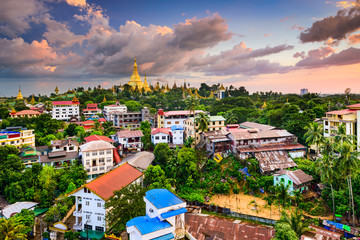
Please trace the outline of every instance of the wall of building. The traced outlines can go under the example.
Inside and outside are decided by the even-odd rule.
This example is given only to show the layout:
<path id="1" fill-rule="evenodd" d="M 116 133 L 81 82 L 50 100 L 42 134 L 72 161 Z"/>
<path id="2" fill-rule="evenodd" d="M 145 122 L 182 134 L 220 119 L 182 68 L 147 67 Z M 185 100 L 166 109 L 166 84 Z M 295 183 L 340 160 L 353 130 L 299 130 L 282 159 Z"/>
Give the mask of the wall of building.
<path id="1" fill-rule="evenodd" d="M 173 130 L 172 133 L 172 140 L 173 144 L 178 145 L 182 145 L 184 142 L 184 135 L 183 130 Z"/>
<path id="2" fill-rule="evenodd" d="M 91 151 L 81 152 L 82 156 L 82 163 L 87 172 L 89 179 L 95 178 L 97 175 L 102 174 L 108 171 L 112 168 L 113 164 L 113 149 L 105 149 L 103 150 L 95 151 Z"/>
<path id="3" fill-rule="evenodd" d="M 161 133 L 162 132 L 156 134 L 152 135 L 151 134 L 151 139 L 152 143 L 156 145 L 160 143 L 170 143 L 170 138 L 171 138 L 169 134 Z"/>
<path id="4" fill-rule="evenodd" d="M 62 120 L 68 120 L 73 116 L 75 116 L 80 117 L 79 106 L 78 104 L 74 104 L 72 105 L 54 105 L 52 111 L 51 110 L 52 117 L 53 119 Z"/>

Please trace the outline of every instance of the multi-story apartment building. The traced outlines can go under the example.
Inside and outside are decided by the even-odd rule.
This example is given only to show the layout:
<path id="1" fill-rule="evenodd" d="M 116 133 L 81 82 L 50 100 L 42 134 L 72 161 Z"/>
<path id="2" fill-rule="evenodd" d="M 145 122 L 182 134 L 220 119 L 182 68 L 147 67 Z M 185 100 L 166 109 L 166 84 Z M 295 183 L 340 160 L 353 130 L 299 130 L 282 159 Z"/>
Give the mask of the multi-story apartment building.
<path id="1" fill-rule="evenodd" d="M 143 145 L 141 141 L 141 136 L 142 138 L 143 134 L 141 130 L 120 130 L 114 135 L 112 135 L 112 139 L 117 142 L 119 143 L 119 150 L 121 155 L 125 152 L 130 151 L 134 151 L 138 152 L 142 150 Z"/>
<path id="2" fill-rule="evenodd" d="M 176 145 L 182 145 L 183 143 L 183 128 L 179 125 L 173 125 L 175 126 L 171 126 L 171 128 L 156 128 L 152 129 L 151 135 L 151 139 L 152 143 L 156 145 L 159 143 L 167 143 L 172 147 Z"/>
<path id="3" fill-rule="evenodd" d="M 184 121 L 188 119 L 189 117 L 193 115 L 193 112 L 188 111 L 190 110 L 172 111 L 164 112 L 163 109 L 159 109 L 156 117 L 157 123 L 157 128 L 169 128 L 174 125 L 178 125 L 182 127 L 184 127 Z M 195 114 L 197 114 L 204 111 L 200 110 L 195 110 Z"/>
<path id="4" fill-rule="evenodd" d="M 16 146 L 14 147 L 19 147 L 22 145 L 28 145 L 34 147 L 35 147 L 35 137 L 34 130 L 27 130 L 27 128 L 19 127 L 8 127 L 8 128 L 0 130 L 0 146 L 11 145 Z"/>
<path id="5" fill-rule="evenodd" d="M 200 134 L 201 132 L 197 123 L 195 123 L 195 121 L 193 117 L 191 117 L 184 121 L 184 133 L 186 138 L 191 136 L 192 137 L 194 138 L 195 137 L 194 126 L 195 124 L 196 138 L 196 143 L 199 143 L 201 137 Z M 221 130 L 225 125 L 225 118 L 221 116 L 209 116 L 210 120 L 208 126 L 208 131 L 210 131 Z"/>
<path id="6" fill-rule="evenodd" d="M 80 146 L 80 154 L 82 157 L 82 161 L 83 165 L 87 172 L 89 179 L 95 178 L 99 175 L 109 171 L 113 167 L 114 151 L 115 147 L 106 141 L 99 140 L 95 141 L 88 142 Z"/>
<path id="7" fill-rule="evenodd" d="M 101 114 L 102 112 L 102 110 L 98 108 L 98 107 L 97 103 L 92 103 L 94 104 L 87 104 L 87 107 L 86 108 L 82 110 L 82 112 L 85 118 L 88 118 L 95 114 Z"/>
<path id="8" fill-rule="evenodd" d="M 126 163 L 82 186 L 71 193 L 67 196 L 75 196 L 75 210 L 72 215 L 75 216 L 75 223 L 73 227 L 76 230 L 82 230 L 81 236 L 86 238 L 87 230 L 96 232 L 103 235 L 107 228 L 106 216 L 107 212 L 105 208 L 105 204 L 110 197 L 114 195 L 114 191 L 118 190 L 132 184 L 142 184 L 143 178 L 143 173 L 135 168 Z"/>
<path id="9" fill-rule="evenodd" d="M 79 153 L 78 155 L 79 147 L 79 143 L 71 139 L 67 139 L 63 140 L 55 140 L 51 142 L 51 150 L 46 151 L 39 155 L 39 163 L 44 166 L 46 165 L 55 167 L 56 168 L 62 168 L 64 163 L 69 164 L 74 163 L 72 162 L 78 161 Z"/>
<path id="10" fill-rule="evenodd" d="M 113 124 L 115 127 L 119 127 L 135 129 L 140 127 L 140 123 L 143 121 L 149 121 L 150 123 L 150 113 L 149 108 L 145 107 L 139 112 L 119 112 L 115 111 L 111 113 L 113 117 Z"/>
<path id="11" fill-rule="evenodd" d="M 124 105 L 109 105 L 104 107 L 103 112 L 104 118 L 108 121 L 113 121 L 114 119 L 113 114 L 111 113 L 116 112 L 123 113 L 127 112 L 127 107 Z"/>
<path id="12" fill-rule="evenodd" d="M 66 121 L 73 117 L 79 118 L 80 114 L 79 105 L 80 105 L 79 101 L 75 96 L 74 99 L 71 101 L 53 101 L 53 107 L 51 112 L 52 116 L 53 119 L 62 120 Z"/>

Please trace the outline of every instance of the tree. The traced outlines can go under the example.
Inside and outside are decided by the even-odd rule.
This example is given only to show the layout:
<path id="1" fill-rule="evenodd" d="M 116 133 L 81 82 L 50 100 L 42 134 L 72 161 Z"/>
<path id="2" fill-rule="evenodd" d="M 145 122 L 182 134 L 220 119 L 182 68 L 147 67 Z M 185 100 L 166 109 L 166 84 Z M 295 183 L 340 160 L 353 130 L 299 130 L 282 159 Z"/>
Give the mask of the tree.
<path id="1" fill-rule="evenodd" d="M 283 208 L 284 209 L 288 203 L 290 199 L 289 188 L 290 185 L 286 185 L 282 182 L 276 186 L 275 191 L 276 197 L 279 204 L 279 215 L 280 213 L 280 204 Z"/>
<path id="2" fill-rule="evenodd" d="M 323 130 L 322 125 L 318 125 L 320 124 L 313 122 L 306 126 L 305 128 L 306 132 L 304 136 L 306 140 L 307 143 L 311 145 L 315 145 L 317 150 L 317 157 L 319 154 L 319 146 L 320 144 L 323 140 Z"/>
<path id="3" fill-rule="evenodd" d="M 228 111 L 224 113 L 224 117 L 226 120 L 226 124 L 234 124 L 238 122 L 236 114 L 231 110 Z"/>
<path id="4" fill-rule="evenodd" d="M 296 240 L 300 239 L 296 236 L 296 234 L 291 228 L 288 224 L 280 222 L 278 222 L 275 226 L 275 236 L 274 240 Z"/>
<path id="5" fill-rule="evenodd" d="M 0 218 L 0 239 L 9 240 L 26 240 L 27 238 L 25 233 L 26 231 L 26 227 L 23 225 L 18 223 L 15 218 L 6 219 L 4 218 Z"/>
<path id="6" fill-rule="evenodd" d="M 299 205 L 299 203 L 303 202 L 304 198 L 302 194 L 298 189 L 297 191 L 293 191 L 293 195 L 292 198 L 295 202 L 297 208 Z"/>
<path id="7" fill-rule="evenodd" d="M 349 189 L 349 196 L 351 200 L 350 206 L 350 210 L 352 205 L 353 219 L 353 225 L 355 225 L 354 201 L 352 185 L 352 178 L 360 166 L 359 154 L 360 153 L 353 149 L 356 147 L 356 146 L 349 143 L 349 142 L 346 141 L 341 143 L 338 150 L 340 154 L 339 163 L 340 168 L 342 172 L 347 178 Z"/>
<path id="8" fill-rule="evenodd" d="M 157 144 L 154 150 L 155 162 L 157 164 L 161 166 L 165 166 L 168 160 L 173 153 L 171 149 L 170 149 L 168 144 L 166 143 L 160 143 L 158 144 Z"/>
<path id="9" fill-rule="evenodd" d="M 31 210 L 26 209 L 22 209 L 20 213 L 19 213 L 14 216 L 16 220 L 16 222 L 20 224 L 25 226 L 24 231 L 23 233 L 27 234 L 27 233 L 31 232 L 33 227 L 35 223 L 35 213 Z"/>
<path id="10" fill-rule="evenodd" d="M 206 113 L 202 112 L 201 112 L 195 117 L 194 122 L 194 126 L 197 125 L 198 127 L 198 131 L 200 132 L 204 132 L 208 130 L 208 126 L 210 123 L 210 118 Z M 197 137 L 196 134 L 196 130 L 195 133 L 195 147 L 196 145 L 196 141 Z"/>
<path id="11" fill-rule="evenodd" d="M 147 121 L 142 121 L 140 125 L 140 130 L 142 131 L 143 135 L 141 138 L 142 143 L 145 150 L 149 150 L 152 145 L 151 138 L 151 126 L 149 122 Z"/>
<path id="12" fill-rule="evenodd" d="M 199 100 L 196 97 L 192 96 L 190 97 L 185 99 L 185 102 L 187 110 L 189 110 L 190 114 L 192 113 L 193 114 L 193 118 L 195 121 L 195 110 L 198 104 L 199 104 Z M 194 122 L 194 127 L 193 129 L 195 137 L 195 146 L 196 144 L 196 131 L 195 124 Z"/>
<path id="13" fill-rule="evenodd" d="M 163 188 L 170 189 L 171 187 L 171 181 L 173 181 L 173 179 L 170 179 L 166 177 L 164 170 L 163 171 L 160 165 L 152 166 L 151 164 L 146 170 L 144 174 L 145 174 L 145 183 L 151 187 L 149 188 Z"/>
<path id="14" fill-rule="evenodd" d="M 139 102 L 131 100 L 129 102 L 128 100 L 125 104 L 129 112 L 130 111 L 140 111 L 142 107 L 142 106 Z"/>
<path id="15" fill-rule="evenodd" d="M 184 142 L 184 147 L 191 148 L 191 146 L 192 146 L 194 142 L 194 138 L 190 136 L 186 138 Z"/>
<path id="16" fill-rule="evenodd" d="M 65 130 L 64 130 L 67 136 L 74 136 L 76 135 L 76 131 L 75 131 L 78 126 L 78 125 L 74 123 L 70 123 L 66 128 Z"/>
<path id="17" fill-rule="evenodd" d="M 291 228 L 296 234 L 297 238 L 299 238 L 306 232 L 312 230 L 309 228 L 310 222 L 311 224 L 311 219 L 303 219 L 303 213 L 297 208 L 294 212 L 289 215 L 284 211 L 283 210 L 282 215 L 280 221 L 281 222 L 289 225 Z"/>
<path id="18" fill-rule="evenodd" d="M 145 215 L 146 208 L 145 203 L 143 199 L 147 190 L 146 188 L 141 187 L 141 185 L 136 184 L 132 184 L 114 192 L 114 194 L 105 204 L 106 209 L 109 209 L 106 217 L 110 232 L 117 234 L 121 233 L 126 227 L 126 223 L 131 219 L 136 217 Z"/>

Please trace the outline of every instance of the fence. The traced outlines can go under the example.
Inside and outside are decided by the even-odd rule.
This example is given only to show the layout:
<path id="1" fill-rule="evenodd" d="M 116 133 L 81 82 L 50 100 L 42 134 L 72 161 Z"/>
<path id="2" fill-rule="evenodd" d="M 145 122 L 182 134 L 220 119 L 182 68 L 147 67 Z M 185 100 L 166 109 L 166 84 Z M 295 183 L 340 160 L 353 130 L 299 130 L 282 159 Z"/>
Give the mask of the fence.
<path id="1" fill-rule="evenodd" d="M 210 205 L 202 203 L 195 201 L 186 201 L 187 203 L 187 205 L 191 205 L 200 207 L 205 210 L 211 212 L 222 214 L 238 218 L 245 219 L 249 220 L 263 223 L 268 224 L 272 224 L 272 225 L 276 224 L 276 220 L 265 218 L 255 216 L 251 215 L 243 214 L 235 212 L 230 210 L 230 208 L 225 208 L 218 206 L 214 205 Z"/>

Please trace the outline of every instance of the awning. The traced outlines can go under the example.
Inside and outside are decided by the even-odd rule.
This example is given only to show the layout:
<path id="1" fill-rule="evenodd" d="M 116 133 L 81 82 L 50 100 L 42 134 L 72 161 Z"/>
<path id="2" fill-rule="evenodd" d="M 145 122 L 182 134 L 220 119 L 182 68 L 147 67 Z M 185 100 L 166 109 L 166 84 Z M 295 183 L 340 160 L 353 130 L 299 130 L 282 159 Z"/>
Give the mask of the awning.
<path id="1" fill-rule="evenodd" d="M 80 232 L 80 236 L 84 238 L 95 239 L 99 239 L 99 240 L 103 237 L 105 233 L 100 231 L 88 230 L 84 230 Z"/>
<path id="2" fill-rule="evenodd" d="M 153 240 L 169 240 L 174 239 L 175 235 L 174 237 L 173 233 L 170 233 L 156 238 L 150 239 Z"/>
<path id="3" fill-rule="evenodd" d="M 181 209 L 174 210 L 167 212 L 161 214 L 161 216 L 163 219 L 167 219 L 167 218 L 182 214 L 182 213 L 186 213 L 187 212 L 186 208 L 179 208 Z"/>

